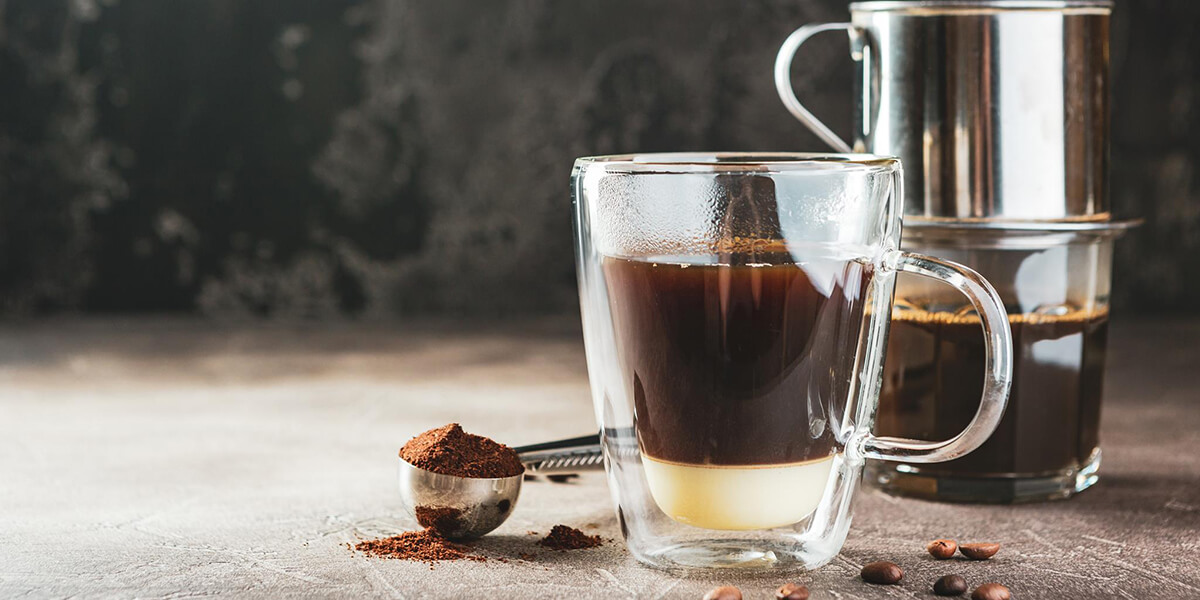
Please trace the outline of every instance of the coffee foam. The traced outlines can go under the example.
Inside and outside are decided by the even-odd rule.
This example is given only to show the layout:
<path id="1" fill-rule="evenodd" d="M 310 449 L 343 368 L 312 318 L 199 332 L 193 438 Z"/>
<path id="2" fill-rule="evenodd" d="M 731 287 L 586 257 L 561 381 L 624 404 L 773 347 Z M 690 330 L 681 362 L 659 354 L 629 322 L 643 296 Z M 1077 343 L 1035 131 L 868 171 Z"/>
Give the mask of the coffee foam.
<path id="1" fill-rule="evenodd" d="M 859 243 L 830 241 L 815 241 L 791 242 L 784 240 L 733 236 L 716 239 L 699 239 L 658 242 L 616 250 L 602 250 L 603 255 L 616 259 L 687 266 L 698 265 L 744 266 L 754 265 L 768 266 L 806 263 L 810 261 L 868 261 L 878 251 L 871 246 Z"/>
<path id="2" fill-rule="evenodd" d="M 967 324 L 980 324 L 981 320 L 978 314 L 973 311 L 967 312 L 928 311 L 917 308 L 906 307 L 898 301 L 891 315 L 891 320 L 910 323 L 938 325 Z M 1108 306 L 1083 309 L 1070 309 L 1064 313 L 1044 313 L 1032 312 L 1007 314 L 1010 325 L 1029 324 L 1075 323 L 1096 321 L 1107 319 L 1109 312 Z"/>

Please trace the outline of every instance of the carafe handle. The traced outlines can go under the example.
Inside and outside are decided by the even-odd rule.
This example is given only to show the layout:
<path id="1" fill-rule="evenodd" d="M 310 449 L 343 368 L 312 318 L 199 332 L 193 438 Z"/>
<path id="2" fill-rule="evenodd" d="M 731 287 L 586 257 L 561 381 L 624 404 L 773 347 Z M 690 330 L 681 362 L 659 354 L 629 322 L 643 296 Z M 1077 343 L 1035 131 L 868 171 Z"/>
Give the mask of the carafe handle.
<path id="1" fill-rule="evenodd" d="M 851 146 L 811 113 L 798 99 L 791 82 L 791 68 L 793 59 L 800 46 L 812 36 L 825 31 L 845 30 L 850 38 L 852 58 L 857 61 L 870 60 L 871 55 L 865 31 L 859 27 L 850 23 L 826 23 L 805 25 L 794 31 L 784 42 L 777 55 L 774 72 L 775 85 L 780 98 L 788 111 L 815 134 L 836 151 L 849 154 L 854 151 Z M 863 71 L 871 74 L 875 66 L 869 63 Z"/>
<path id="2" fill-rule="evenodd" d="M 974 270 L 959 264 L 913 253 L 893 250 L 885 255 L 881 266 L 892 277 L 897 272 L 912 273 L 945 282 L 958 290 L 966 296 L 979 316 L 985 340 L 984 349 L 985 377 L 980 405 L 969 425 L 952 439 L 934 442 L 894 437 L 877 437 L 868 433 L 861 438 L 860 453 L 864 458 L 921 463 L 943 462 L 960 457 L 978 448 L 991 436 L 1003 416 L 1011 387 L 1013 352 L 1011 330 L 1001 298 L 992 286 Z M 872 410 L 878 403 L 870 403 Z M 879 393 L 877 385 L 872 392 Z"/>

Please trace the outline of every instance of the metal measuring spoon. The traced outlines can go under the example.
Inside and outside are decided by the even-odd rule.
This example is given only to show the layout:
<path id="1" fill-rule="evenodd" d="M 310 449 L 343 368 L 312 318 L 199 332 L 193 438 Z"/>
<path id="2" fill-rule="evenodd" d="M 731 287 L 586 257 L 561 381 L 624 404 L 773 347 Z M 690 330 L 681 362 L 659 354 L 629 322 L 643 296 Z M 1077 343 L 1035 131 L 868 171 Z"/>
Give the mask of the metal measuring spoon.
<path id="1" fill-rule="evenodd" d="M 399 487 L 404 508 L 424 527 L 433 527 L 450 539 L 468 539 L 480 537 L 499 527 L 514 510 L 525 474 L 538 475 L 568 474 L 603 468 L 603 455 L 598 434 L 514 448 L 525 468 L 525 473 L 503 478 L 468 478 L 434 473 L 414 466 L 399 458 Z"/>

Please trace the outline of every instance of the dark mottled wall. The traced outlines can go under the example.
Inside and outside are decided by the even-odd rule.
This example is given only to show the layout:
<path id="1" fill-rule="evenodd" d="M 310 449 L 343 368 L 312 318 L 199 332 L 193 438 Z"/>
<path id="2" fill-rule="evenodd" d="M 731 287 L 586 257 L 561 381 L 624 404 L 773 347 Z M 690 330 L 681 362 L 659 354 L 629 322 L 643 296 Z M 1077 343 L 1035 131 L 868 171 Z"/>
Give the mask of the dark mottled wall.
<path id="1" fill-rule="evenodd" d="M 319 317 L 343 314 L 382 316 L 436 313 L 503 314 L 575 310 L 575 294 L 566 181 L 574 155 L 688 149 L 798 150 L 822 148 L 778 103 L 769 76 L 775 50 L 791 29 L 804 22 L 845 18 L 845 0 L 645 1 L 493 0 L 482 1 L 184 0 L 0 0 L 0 313 L 17 314 L 87 311 L 194 311 L 225 316 Z M 1118 214 L 1146 216 L 1148 224 L 1119 245 L 1116 302 L 1130 311 L 1200 311 L 1200 115 L 1200 1 L 1141 0 L 1119 4 L 1114 26 L 1114 201 Z M 849 65 L 844 42 L 831 38 L 807 47 L 800 93 L 839 130 L 849 130 Z"/>

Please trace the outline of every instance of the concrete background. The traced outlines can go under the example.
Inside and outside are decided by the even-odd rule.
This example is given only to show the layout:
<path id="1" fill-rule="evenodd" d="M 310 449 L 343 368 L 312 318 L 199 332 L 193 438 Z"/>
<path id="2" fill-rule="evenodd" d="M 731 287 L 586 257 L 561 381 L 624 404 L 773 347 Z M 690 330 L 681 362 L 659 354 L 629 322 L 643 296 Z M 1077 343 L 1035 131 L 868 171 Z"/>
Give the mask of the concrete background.
<path id="1" fill-rule="evenodd" d="M 576 304 L 566 183 L 573 157 L 586 154 L 665 150 L 822 150 L 822 146 L 784 111 L 773 90 L 769 72 L 778 45 L 800 23 L 845 19 L 846 0 L 640 1 L 493 0 L 479 1 L 5 0 L 0 9 L 0 315 L 73 312 L 196 312 L 223 317 L 406 317 L 436 313 L 491 315 L 574 312 Z M 1118 244 L 1115 306 L 1129 312 L 1200 312 L 1200 181 L 1195 174 L 1200 160 L 1200 3 L 1189 0 L 1118 1 L 1113 30 L 1113 204 L 1119 216 L 1144 216 L 1148 224 Z M 849 131 L 850 63 L 843 43 L 832 36 L 807 47 L 799 93 L 839 131 Z"/>

